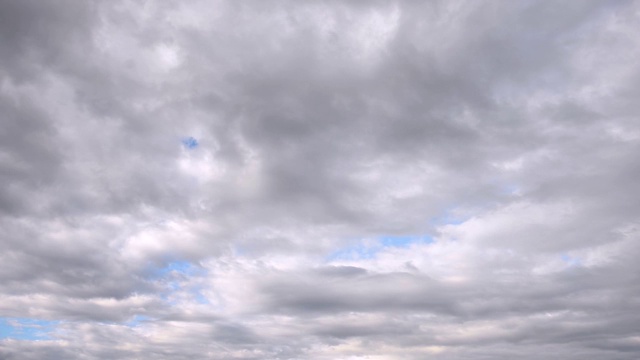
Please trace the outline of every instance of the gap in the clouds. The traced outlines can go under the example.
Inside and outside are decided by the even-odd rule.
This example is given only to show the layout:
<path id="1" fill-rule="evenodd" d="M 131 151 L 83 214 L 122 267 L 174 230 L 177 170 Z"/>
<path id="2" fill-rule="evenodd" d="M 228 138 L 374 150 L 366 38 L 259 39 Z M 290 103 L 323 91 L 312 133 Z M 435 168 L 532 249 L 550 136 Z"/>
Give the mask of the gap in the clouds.
<path id="1" fill-rule="evenodd" d="M 561 257 L 562 261 L 568 265 L 569 267 L 578 266 L 582 265 L 582 262 L 580 258 L 569 256 L 571 255 L 566 254 L 562 254 Z"/>
<path id="2" fill-rule="evenodd" d="M 47 340 L 51 339 L 50 334 L 60 322 L 58 321 L 24 318 L 0 318 L 0 339 L 6 339 L 8 338 L 20 340 Z"/>
<path id="3" fill-rule="evenodd" d="M 329 254 L 325 259 L 326 262 L 345 260 L 363 260 L 375 258 L 381 252 L 387 249 L 398 248 L 406 248 L 416 244 L 429 244 L 434 241 L 432 237 L 428 235 L 384 235 L 371 239 L 364 239 L 355 244 L 341 248 Z"/>
<path id="4" fill-rule="evenodd" d="M 196 266 L 192 262 L 181 260 L 177 260 L 179 261 L 174 261 L 170 262 L 163 267 L 158 270 L 158 274 L 162 277 L 166 276 L 173 272 L 181 274 L 188 275 L 195 273 L 197 270 Z"/>
<path id="5" fill-rule="evenodd" d="M 125 325 L 129 327 L 135 327 L 139 325 L 144 322 L 151 320 L 151 318 L 147 316 L 143 315 L 135 314 L 132 319 L 126 322 Z"/>
<path id="6" fill-rule="evenodd" d="M 190 149 L 194 149 L 198 147 L 199 146 L 199 142 L 194 137 L 188 136 L 190 137 L 183 138 L 181 142 L 185 148 Z"/>
<path id="7" fill-rule="evenodd" d="M 459 225 L 469 220 L 471 217 L 467 215 L 462 215 L 458 208 L 450 208 L 443 213 L 443 215 L 431 218 L 429 222 L 432 226 L 436 226 L 436 227 L 440 226 L 451 225 Z"/>
<path id="8" fill-rule="evenodd" d="M 191 285 L 185 288 L 185 283 L 191 278 L 204 276 L 207 272 L 202 267 L 189 261 L 183 260 L 175 260 L 167 262 L 162 266 L 155 266 L 149 273 L 147 280 L 164 283 L 165 289 L 160 295 L 161 299 L 172 305 L 176 305 L 175 294 L 182 293 L 187 293 L 197 304 L 209 304 L 208 299 L 201 293 L 201 289 L 197 286 Z"/>
<path id="9" fill-rule="evenodd" d="M 521 187 L 517 185 L 513 184 L 507 184 L 509 185 L 504 185 L 501 187 L 501 191 L 503 195 L 507 195 L 511 196 L 520 194 L 522 191 Z"/>
<path id="10" fill-rule="evenodd" d="M 196 302 L 201 305 L 206 305 L 210 304 L 210 301 L 202 294 L 200 290 L 192 290 L 192 295 L 193 295 Z"/>
<path id="11" fill-rule="evenodd" d="M 186 260 L 166 260 L 160 263 L 154 262 L 148 264 L 145 277 L 149 280 L 156 280 L 170 277 L 173 275 L 180 275 L 189 276 L 200 275 L 204 270 L 198 265 Z"/>

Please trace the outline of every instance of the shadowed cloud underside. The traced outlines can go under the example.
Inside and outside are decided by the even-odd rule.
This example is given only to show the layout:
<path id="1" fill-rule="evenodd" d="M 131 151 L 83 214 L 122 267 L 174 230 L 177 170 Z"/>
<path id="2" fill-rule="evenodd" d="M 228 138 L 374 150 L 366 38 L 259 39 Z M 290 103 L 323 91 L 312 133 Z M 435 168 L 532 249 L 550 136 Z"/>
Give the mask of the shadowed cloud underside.
<path id="1" fill-rule="evenodd" d="M 0 9 L 0 359 L 149 359 L 385 359 L 568 359 L 638 360 L 640 353 L 640 160 L 640 4 L 636 1 L 353 1 L 69 1 L 3 0 Z"/>

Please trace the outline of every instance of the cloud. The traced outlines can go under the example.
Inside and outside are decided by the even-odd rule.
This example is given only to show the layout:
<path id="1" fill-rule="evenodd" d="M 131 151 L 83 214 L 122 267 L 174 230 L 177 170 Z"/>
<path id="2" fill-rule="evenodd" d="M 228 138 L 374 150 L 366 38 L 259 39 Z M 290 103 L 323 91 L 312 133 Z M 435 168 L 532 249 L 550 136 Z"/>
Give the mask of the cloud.
<path id="1" fill-rule="evenodd" d="M 153 358 L 164 359 L 490 359 L 533 358 L 547 352 L 563 359 L 635 359 L 640 349 L 637 312 L 639 236 L 639 129 L 638 4 L 631 1 L 585 1 L 551 5 L 539 2 L 296 2 L 270 1 L 248 2 L 68 2 L 6 1 L 0 4 L 0 224 L 0 359 L 49 359 Z"/>

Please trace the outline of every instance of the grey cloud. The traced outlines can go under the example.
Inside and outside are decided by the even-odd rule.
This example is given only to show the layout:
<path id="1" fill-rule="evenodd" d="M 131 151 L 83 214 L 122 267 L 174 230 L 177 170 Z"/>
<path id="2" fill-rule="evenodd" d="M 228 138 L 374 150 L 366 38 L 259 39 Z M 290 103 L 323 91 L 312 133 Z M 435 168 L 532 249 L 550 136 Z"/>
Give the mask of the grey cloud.
<path id="1" fill-rule="evenodd" d="M 0 6 L 0 222 L 0 308 L 4 316 L 62 321 L 47 341 L 0 339 L 0 358 L 48 359 L 147 358 L 330 359 L 379 355 L 388 358 L 484 359 L 529 358 L 551 352 L 558 358 L 637 359 L 637 287 L 638 165 L 638 4 L 630 1 L 518 2 L 370 2 L 366 3 L 262 1 L 258 2 L 71 2 L 1 1 Z M 426 237 L 432 240 L 418 244 L 378 244 L 383 237 Z M 188 136 L 198 141 L 192 149 L 181 143 Z M 353 248 L 354 257 L 331 257 Z"/>

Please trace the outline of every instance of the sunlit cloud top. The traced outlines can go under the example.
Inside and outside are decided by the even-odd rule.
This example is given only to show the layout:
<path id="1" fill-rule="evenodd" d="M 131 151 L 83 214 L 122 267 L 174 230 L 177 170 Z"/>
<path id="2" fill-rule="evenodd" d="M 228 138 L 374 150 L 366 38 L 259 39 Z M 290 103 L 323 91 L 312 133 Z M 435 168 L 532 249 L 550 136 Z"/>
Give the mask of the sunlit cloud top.
<path id="1" fill-rule="evenodd" d="M 633 1 L 390 1 L 350 2 L 328 1 L 68 1 L 0 0 L 0 359 L 410 359 L 536 359 L 547 353 L 558 359 L 638 360 L 640 352 L 640 201 L 640 4 Z"/>

